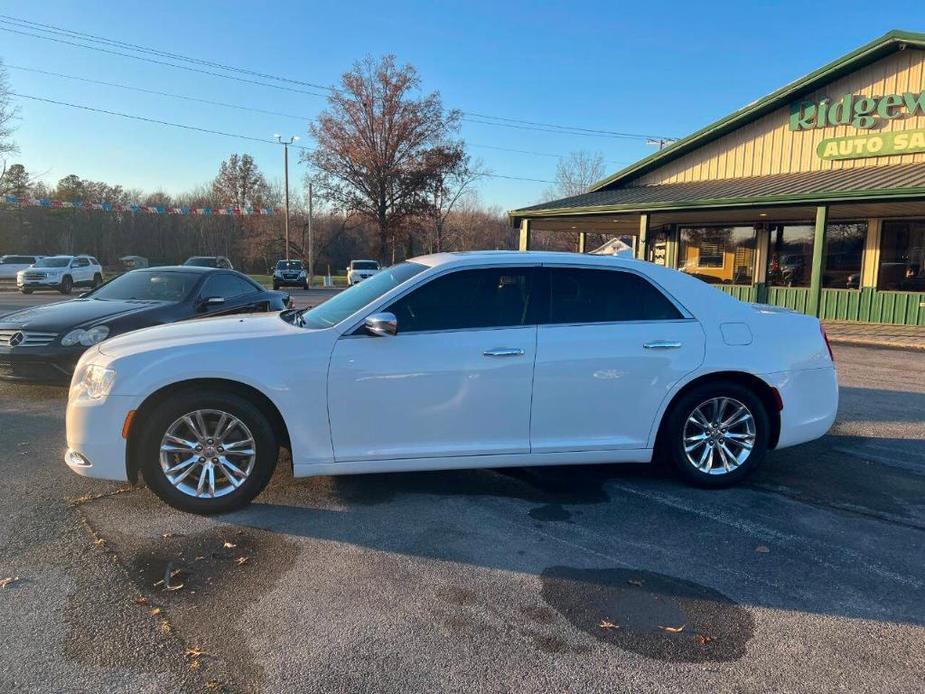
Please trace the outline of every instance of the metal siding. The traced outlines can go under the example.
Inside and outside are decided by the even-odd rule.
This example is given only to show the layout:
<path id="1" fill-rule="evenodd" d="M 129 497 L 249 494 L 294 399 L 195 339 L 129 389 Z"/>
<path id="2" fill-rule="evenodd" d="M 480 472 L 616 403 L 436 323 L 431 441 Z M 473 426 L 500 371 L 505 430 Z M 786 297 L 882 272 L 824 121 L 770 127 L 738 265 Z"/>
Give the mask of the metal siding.
<path id="1" fill-rule="evenodd" d="M 706 180 L 716 176 L 716 170 L 730 172 L 729 176 L 757 176 L 787 173 L 890 166 L 897 163 L 925 162 L 925 153 L 852 160 L 823 161 L 816 154 L 815 149 L 821 139 L 855 134 L 862 131 L 843 125 L 797 132 L 789 132 L 789 107 L 784 107 L 744 126 L 637 179 L 634 184 L 658 184 L 692 182 Z M 836 98 L 846 93 L 871 96 L 908 91 L 919 92 L 925 89 L 925 50 L 910 48 L 881 59 L 804 97 L 808 100 L 816 100 L 826 96 Z M 925 115 L 919 113 L 915 117 L 899 118 L 885 123 L 879 132 L 925 128 Z M 783 150 L 788 156 L 770 156 L 771 151 L 777 152 Z"/>

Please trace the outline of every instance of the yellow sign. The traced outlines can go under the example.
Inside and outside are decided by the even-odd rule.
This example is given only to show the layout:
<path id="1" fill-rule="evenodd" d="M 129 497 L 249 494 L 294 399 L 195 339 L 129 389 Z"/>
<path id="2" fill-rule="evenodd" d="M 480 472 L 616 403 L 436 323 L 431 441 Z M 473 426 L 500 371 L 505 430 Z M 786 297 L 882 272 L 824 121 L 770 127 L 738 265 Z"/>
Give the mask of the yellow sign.
<path id="1" fill-rule="evenodd" d="M 819 157 L 825 160 L 838 160 L 897 155 L 925 152 L 925 129 L 910 130 L 823 139 L 817 146 L 816 151 Z"/>

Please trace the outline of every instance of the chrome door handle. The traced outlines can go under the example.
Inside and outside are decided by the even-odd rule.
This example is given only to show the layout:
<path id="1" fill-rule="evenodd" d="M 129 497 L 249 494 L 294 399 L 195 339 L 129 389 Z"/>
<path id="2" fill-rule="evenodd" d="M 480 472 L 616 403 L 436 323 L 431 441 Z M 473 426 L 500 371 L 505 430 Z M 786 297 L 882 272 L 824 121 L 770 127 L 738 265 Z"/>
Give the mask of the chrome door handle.
<path id="1" fill-rule="evenodd" d="M 677 349 L 681 347 L 683 343 L 676 341 L 663 341 L 646 342 L 643 346 L 646 349 L 662 350 L 667 349 Z"/>
<path id="2" fill-rule="evenodd" d="M 525 354 L 524 350 L 520 348 L 494 348 L 483 351 L 483 355 L 489 357 L 499 357 L 522 356 Z"/>

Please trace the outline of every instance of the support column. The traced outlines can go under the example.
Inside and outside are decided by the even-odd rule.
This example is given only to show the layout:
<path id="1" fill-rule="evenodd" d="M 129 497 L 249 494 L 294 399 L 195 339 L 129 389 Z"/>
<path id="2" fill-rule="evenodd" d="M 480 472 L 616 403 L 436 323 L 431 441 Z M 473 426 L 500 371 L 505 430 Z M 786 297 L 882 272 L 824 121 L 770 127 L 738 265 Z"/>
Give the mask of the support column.
<path id="1" fill-rule="evenodd" d="M 678 224 L 673 224 L 669 226 L 666 253 L 666 267 L 673 269 L 678 269 L 678 252 L 680 240 L 680 232 Z"/>
<path id="2" fill-rule="evenodd" d="M 529 219 L 522 219 L 520 225 L 520 232 L 518 249 L 521 251 L 525 251 L 529 250 L 531 239 L 531 225 Z"/>
<path id="3" fill-rule="evenodd" d="M 863 288 L 871 288 L 877 286 L 880 249 L 881 229 L 881 219 L 877 218 L 868 219 L 868 226 L 864 249 L 862 257 L 862 280 L 860 286 Z"/>
<path id="4" fill-rule="evenodd" d="M 810 287 L 807 308 L 809 314 L 818 316 L 820 308 L 822 277 L 824 257 L 825 235 L 828 216 L 828 206 L 818 206 L 816 210 L 816 214 Z"/>
<path id="5" fill-rule="evenodd" d="M 587 244 L 587 232 L 579 232 L 578 245 L 578 253 L 583 254 L 587 252 L 586 246 Z"/>
<path id="6" fill-rule="evenodd" d="M 647 255 L 649 223 L 649 214 L 640 214 L 640 225 L 636 248 L 636 258 L 639 259 L 645 260 Z"/>
<path id="7" fill-rule="evenodd" d="M 755 264 L 753 269 L 755 292 L 755 301 L 759 303 L 766 303 L 768 298 L 767 283 L 767 270 L 770 239 L 770 231 L 766 224 L 756 232 L 756 241 Z"/>

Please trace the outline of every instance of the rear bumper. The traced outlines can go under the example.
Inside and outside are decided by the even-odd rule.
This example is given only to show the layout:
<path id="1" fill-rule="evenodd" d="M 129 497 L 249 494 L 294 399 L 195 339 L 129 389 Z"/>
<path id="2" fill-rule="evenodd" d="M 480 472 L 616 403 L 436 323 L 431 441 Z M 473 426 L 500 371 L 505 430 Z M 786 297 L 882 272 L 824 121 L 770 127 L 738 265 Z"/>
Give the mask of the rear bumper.
<path id="1" fill-rule="evenodd" d="M 777 448 L 784 448 L 817 439 L 828 432 L 835 420 L 838 407 L 838 387 L 835 367 L 828 368 L 812 369 L 765 374 L 764 379 L 779 391 L 783 404 L 783 409 L 780 413 L 781 419 L 781 428 Z"/>
<path id="2" fill-rule="evenodd" d="M 66 435 L 68 450 L 65 456 L 65 462 L 72 471 L 83 476 L 108 480 L 127 481 L 126 454 L 126 443 L 121 434 L 126 415 L 135 407 L 135 397 L 110 395 L 102 401 L 74 400 L 69 401 L 66 414 Z"/>

